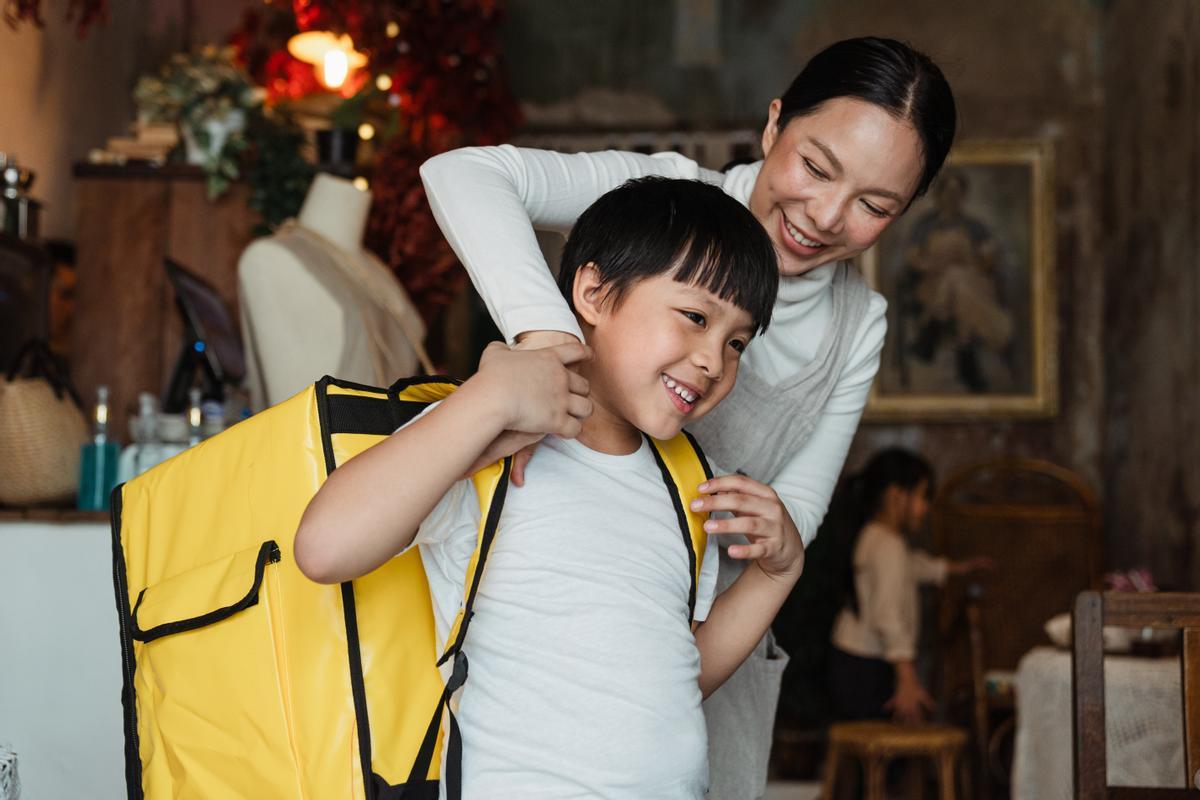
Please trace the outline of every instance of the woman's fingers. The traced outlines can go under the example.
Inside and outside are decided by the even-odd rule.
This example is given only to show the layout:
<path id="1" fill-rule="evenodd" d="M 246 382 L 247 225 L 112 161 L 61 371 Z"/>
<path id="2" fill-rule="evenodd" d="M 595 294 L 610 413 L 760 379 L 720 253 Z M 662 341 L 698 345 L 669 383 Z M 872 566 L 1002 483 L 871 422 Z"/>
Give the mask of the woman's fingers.
<path id="1" fill-rule="evenodd" d="M 767 517 L 773 517 L 779 504 L 762 497 L 735 492 L 727 492 L 719 494 L 697 498 L 689 505 L 692 510 L 698 512 L 709 512 L 726 511 L 741 515 L 755 515 Z"/>
<path id="2" fill-rule="evenodd" d="M 773 500 L 777 499 L 777 495 L 771 487 L 743 475 L 727 475 L 710 479 L 700 486 L 701 494 L 712 495 L 729 492 L 737 492 Z"/>
<path id="3" fill-rule="evenodd" d="M 586 397 L 573 394 L 569 397 L 567 411 L 570 416 L 580 421 L 586 420 L 591 415 L 593 408 L 593 403 Z"/>

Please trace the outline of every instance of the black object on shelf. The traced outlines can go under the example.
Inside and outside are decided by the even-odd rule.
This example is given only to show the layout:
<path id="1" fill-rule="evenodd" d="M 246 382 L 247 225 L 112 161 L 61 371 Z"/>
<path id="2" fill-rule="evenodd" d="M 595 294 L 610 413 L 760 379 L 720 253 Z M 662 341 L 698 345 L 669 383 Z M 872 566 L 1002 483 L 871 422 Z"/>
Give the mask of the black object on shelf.
<path id="1" fill-rule="evenodd" d="M 354 177 L 356 170 L 356 159 L 360 138 L 355 128 L 333 128 L 316 131 L 318 169 L 343 177 Z"/>
<path id="2" fill-rule="evenodd" d="M 204 399 L 224 400 L 224 386 L 241 382 L 245 372 L 244 354 L 239 330 L 227 305 L 215 288 L 202 278 L 167 257 L 165 264 L 167 275 L 176 292 L 177 305 L 184 321 L 184 342 L 162 400 L 164 413 L 179 413 L 188 407 L 188 391 L 195 385 L 199 385 Z"/>

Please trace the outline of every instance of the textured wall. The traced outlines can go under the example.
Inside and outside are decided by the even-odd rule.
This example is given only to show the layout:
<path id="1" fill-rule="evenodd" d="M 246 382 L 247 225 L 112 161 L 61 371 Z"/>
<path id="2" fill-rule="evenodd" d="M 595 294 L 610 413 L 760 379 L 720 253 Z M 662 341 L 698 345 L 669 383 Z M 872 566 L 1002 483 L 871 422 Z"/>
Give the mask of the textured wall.
<path id="1" fill-rule="evenodd" d="M 1105 470 L 1111 554 L 1118 563 L 1147 563 L 1163 583 L 1200 589 L 1200 401 L 1196 391 L 1200 373 L 1200 105 L 1200 5 L 1189 2 L 1142 3 L 1135 0 L 1119 0 L 1110 5 L 1104 27 L 1106 109 L 1104 115 L 1105 153 L 1108 175 L 1102 219 L 1106 237 L 1103 260 L 1108 289 L 1104 331 L 1108 404 Z"/>

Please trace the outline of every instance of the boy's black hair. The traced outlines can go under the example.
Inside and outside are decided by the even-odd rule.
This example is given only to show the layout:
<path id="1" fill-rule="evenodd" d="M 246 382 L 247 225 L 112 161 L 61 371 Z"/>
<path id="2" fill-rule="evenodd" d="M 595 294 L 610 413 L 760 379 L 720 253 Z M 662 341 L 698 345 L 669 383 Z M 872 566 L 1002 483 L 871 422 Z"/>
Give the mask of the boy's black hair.
<path id="1" fill-rule="evenodd" d="M 769 236 L 750 211 L 717 187 L 693 180 L 648 177 L 631 180 L 598 198 L 578 219 L 563 250 L 558 286 L 574 311 L 572 288 L 579 266 L 594 263 L 610 302 L 619 303 L 624 292 L 638 281 L 669 272 L 677 282 L 699 286 L 750 313 L 757 334 L 767 329 L 776 299 L 779 278 L 777 256 Z"/>

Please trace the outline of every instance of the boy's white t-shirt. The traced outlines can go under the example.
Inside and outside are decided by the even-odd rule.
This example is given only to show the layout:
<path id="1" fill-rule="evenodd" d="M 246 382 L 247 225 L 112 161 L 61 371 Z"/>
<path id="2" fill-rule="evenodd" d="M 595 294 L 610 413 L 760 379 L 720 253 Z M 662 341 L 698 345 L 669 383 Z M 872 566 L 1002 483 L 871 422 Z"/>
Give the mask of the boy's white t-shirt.
<path id="1" fill-rule="evenodd" d="M 525 487 L 510 486 L 463 646 L 470 668 L 457 711 L 463 739 L 463 798 L 703 798 L 707 787 L 706 731 L 699 686 L 699 656 L 688 620 L 689 560 L 672 502 L 648 442 L 630 455 L 603 455 L 575 441 L 546 437 L 526 469 Z M 416 537 L 432 593 L 439 643 L 443 644 L 463 599 L 463 580 L 476 538 L 480 510 L 472 481 L 458 481 L 424 521 Z M 697 590 L 695 620 L 704 620 L 712 603 L 717 572 L 716 541 L 710 536 Z"/>

